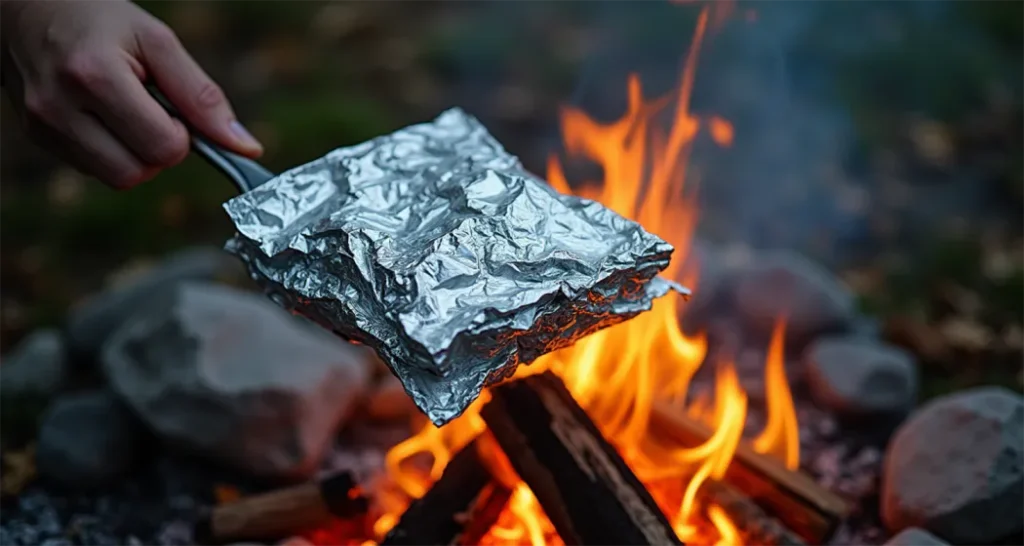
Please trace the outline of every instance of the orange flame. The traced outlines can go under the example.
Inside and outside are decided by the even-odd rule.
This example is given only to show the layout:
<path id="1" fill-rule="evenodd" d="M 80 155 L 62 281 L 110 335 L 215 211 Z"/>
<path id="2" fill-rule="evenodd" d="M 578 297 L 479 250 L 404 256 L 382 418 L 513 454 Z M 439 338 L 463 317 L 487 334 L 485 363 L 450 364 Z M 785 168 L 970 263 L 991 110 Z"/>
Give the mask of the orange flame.
<path id="1" fill-rule="evenodd" d="M 671 494 L 651 487 L 660 507 L 678 507 L 667 514 L 680 538 L 688 543 L 728 545 L 740 543 L 739 532 L 725 511 L 717 505 L 702 506 L 698 492 L 705 480 L 722 478 L 743 433 L 748 401 L 731 360 L 716 362 L 715 397 L 686 402 L 691 379 L 704 361 L 708 349 L 704 335 L 686 336 L 679 327 L 680 298 L 672 296 L 655 301 L 652 310 L 617 326 L 600 331 L 563 350 L 542 357 L 517 372 L 518 377 L 550 370 L 557 374 L 645 485 L 668 480 L 677 485 Z M 603 181 L 575 183 L 577 195 L 597 200 L 669 241 L 677 250 L 664 274 L 697 290 L 699 265 L 689 251 L 697 220 L 694 185 L 687 186 L 687 163 L 692 145 L 704 127 L 713 142 L 728 147 L 734 139 L 734 126 L 720 117 L 701 118 L 690 112 L 690 100 L 701 43 L 716 3 L 702 9 L 684 67 L 680 85 L 675 94 L 645 101 L 639 77 L 632 75 L 627 80 L 627 111 L 619 120 L 603 125 L 574 107 L 564 107 L 560 114 L 565 154 L 592 160 L 603 169 Z M 478 412 L 490 396 L 486 393 L 461 416 L 441 429 L 429 424 L 386 454 L 386 469 L 398 493 L 381 491 L 377 495 L 382 514 L 373 527 L 378 539 L 397 522 L 411 499 L 421 497 L 438 478 L 454 452 L 487 428 Z M 770 421 L 755 443 L 757 450 L 780 457 L 791 469 L 798 465 L 798 441 L 795 415 L 783 367 L 782 346 L 785 324 L 780 320 L 770 346 L 766 372 Z M 515 484 L 510 502 L 484 540 L 484 544 L 558 544 L 562 543 L 529 488 L 521 481 Z M 666 444 L 669 440 L 648 435 L 648 424 L 653 404 L 669 400 L 712 425 L 714 432 L 706 442 L 693 448 Z M 547 179 L 558 192 L 573 192 L 557 155 L 548 157 Z M 430 468 L 417 469 L 414 460 L 429 458 Z M 667 133 L 659 122 L 666 116 L 671 118 Z"/>
<path id="2" fill-rule="evenodd" d="M 754 441 L 754 449 L 759 452 L 774 455 L 785 463 L 786 467 L 792 470 L 799 468 L 799 443 L 797 419 L 785 370 L 784 342 L 786 323 L 783 317 L 776 322 L 771 339 L 767 357 L 765 385 L 768 409 L 768 419 L 765 429 Z"/>

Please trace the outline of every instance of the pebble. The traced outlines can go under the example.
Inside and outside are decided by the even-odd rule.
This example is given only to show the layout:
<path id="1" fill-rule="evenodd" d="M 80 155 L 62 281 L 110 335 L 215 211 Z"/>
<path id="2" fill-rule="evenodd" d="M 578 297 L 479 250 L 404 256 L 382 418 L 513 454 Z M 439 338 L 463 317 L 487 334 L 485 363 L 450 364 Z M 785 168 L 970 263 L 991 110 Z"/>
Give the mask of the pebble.
<path id="1" fill-rule="evenodd" d="M 815 341 L 805 350 L 803 359 L 806 380 L 815 401 L 823 407 L 845 417 L 882 416 L 902 416 L 907 414 L 916 403 L 918 387 L 918 373 L 916 363 L 909 353 L 897 348 L 859 337 L 824 337 Z"/>
<path id="2" fill-rule="evenodd" d="M 904 530 L 889 539 L 883 546 L 949 546 L 949 544 L 930 533 L 920 528 L 912 527 Z"/>
<path id="3" fill-rule="evenodd" d="M 163 293 L 113 335 L 102 353 L 105 373 L 112 386 L 154 432 L 170 446 L 258 476 L 299 480 L 313 476 L 332 437 L 364 396 L 373 364 L 368 349 L 348 344 L 332 334 L 291 315 L 261 295 L 211 283 L 181 283 Z"/>
<path id="4" fill-rule="evenodd" d="M 1001 387 L 979 387 L 935 399 L 922 407 L 897 430 L 889 446 L 885 461 L 881 514 L 886 525 L 893 533 L 910 527 L 921 527 L 952 543 L 976 544 L 996 542 L 1024 531 L 1024 399 L 1018 394 Z"/>
<path id="5" fill-rule="evenodd" d="M 67 381 L 68 368 L 64 341 L 59 331 L 52 329 L 42 329 L 31 333 L 3 357 L 0 367 L 0 397 L 17 397 L 27 395 L 35 395 L 48 398 L 57 393 Z"/>
<path id="6" fill-rule="evenodd" d="M 137 421 L 127 408 L 109 391 L 95 391 L 65 396 L 57 401 L 45 415 L 39 434 L 37 453 L 37 467 L 41 476 L 61 486 L 76 489 L 94 489 L 110 484 L 126 475 L 137 461 L 141 450 L 140 442 L 143 433 Z"/>

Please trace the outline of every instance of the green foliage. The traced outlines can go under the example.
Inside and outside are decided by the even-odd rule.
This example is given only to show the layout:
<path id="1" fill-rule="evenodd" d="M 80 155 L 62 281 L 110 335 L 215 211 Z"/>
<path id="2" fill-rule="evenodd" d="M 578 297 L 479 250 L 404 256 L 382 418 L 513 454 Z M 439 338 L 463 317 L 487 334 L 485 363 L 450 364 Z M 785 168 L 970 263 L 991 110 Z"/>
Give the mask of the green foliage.
<path id="1" fill-rule="evenodd" d="M 1022 55 L 1022 37 L 1024 37 L 1024 3 L 1011 1 L 991 2 L 953 2 L 959 21 L 972 24 L 983 31 L 985 36 L 996 41 L 1009 53 L 1015 55 Z"/>
<path id="2" fill-rule="evenodd" d="M 123 258 L 128 256 L 158 254 L 182 245 L 189 227 L 168 225 L 160 220 L 169 215 L 166 208 L 170 199 L 179 198 L 185 203 L 186 213 L 204 221 L 220 215 L 219 203 L 231 195 L 232 186 L 215 171 L 196 158 L 191 158 L 180 166 L 162 173 L 154 180 L 128 192 L 116 192 L 90 180 L 81 199 L 69 207 L 57 208 L 49 203 L 46 195 L 38 192 L 24 192 L 4 199 L 0 207 L 4 222 L 4 238 L 11 237 L 13 242 L 26 239 L 50 242 L 58 247 L 54 255 L 67 257 L 69 262 L 96 257 Z M 46 222 L 40 222 L 38 214 L 42 210 L 49 211 Z"/>
<path id="3" fill-rule="evenodd" d="M 358 143 L 398 128 L 386 108 L 374 99 L 349 92 L 327 89 L 308 95 L 293 93 L 279 93 L 267 98 L 261 110 L 261 118 L 275 132 L 277 144 L 269 150 L 265 161 L 269 168 L 280 171 L 314 159 L 337 147 Z"/>

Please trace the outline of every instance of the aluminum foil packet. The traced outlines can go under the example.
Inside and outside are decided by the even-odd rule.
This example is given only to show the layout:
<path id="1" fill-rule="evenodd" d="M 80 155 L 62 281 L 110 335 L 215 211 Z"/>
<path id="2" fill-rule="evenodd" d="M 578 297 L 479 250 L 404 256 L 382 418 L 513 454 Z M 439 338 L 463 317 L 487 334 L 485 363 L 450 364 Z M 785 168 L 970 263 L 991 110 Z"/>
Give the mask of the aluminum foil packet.
<path id="1" fill-rule="evenodd" d="M 477 120 L 458 109 L 450 109 L 431 122 L 412 126 L 358 145 L 336 149 L 320 159 L 285 172 L 261 186 L 226 202 L 224 207 L 238 230 L 225 247 L 245 262 L 251 274 L 277 302 L 351 340 L 372 347 L 402 383 L 420 409 L 439 427 L 461 414 L 487 385 L 511 376 L 519 365 L 568 345 L 597 330 L 623 321 L 651 308 L 652 300 L 681 287 L 655 276 L 669 264 L 672 246 L 597 202 L 561 194 L 523 168 L 516 157 L 506 152 Z"/>

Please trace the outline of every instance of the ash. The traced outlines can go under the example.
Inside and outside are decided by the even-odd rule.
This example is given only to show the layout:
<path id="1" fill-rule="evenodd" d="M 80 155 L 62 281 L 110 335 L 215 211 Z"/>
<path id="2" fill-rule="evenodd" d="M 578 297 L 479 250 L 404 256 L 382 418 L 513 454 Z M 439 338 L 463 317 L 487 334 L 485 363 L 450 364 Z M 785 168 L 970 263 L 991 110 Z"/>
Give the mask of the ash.
<path id="1" fill-rule="evenodd" d="M 136 476 L 109 490 L 96 493 L 64 492 L 53 490 L 41 484 L 33 484 L 14 499 L 5 502 L 0 517 L 0 545 L 132 545 L 136 544 L 181 545 L 192 544 L 192 522 L 202 507 L 212 502 L 212 472 L 196 464 L 174 459 L 161 459 L 138 472 Z"/>
<path id="2" fill-rule="evenodd" d="M 878 496 L 885 442 L 884 435 L 857 433 L 842 429 L 833 416 L 817 408 L 810 403 L 796 398 L 797 420 L 800 425 L 801 467 L 822 485 L 848 500 L 853 508 L 851 516 L 844 521 L 828 543 L 835 546 L 848 545 L 882 544 L 887 536 L 879 517 Z"/>

